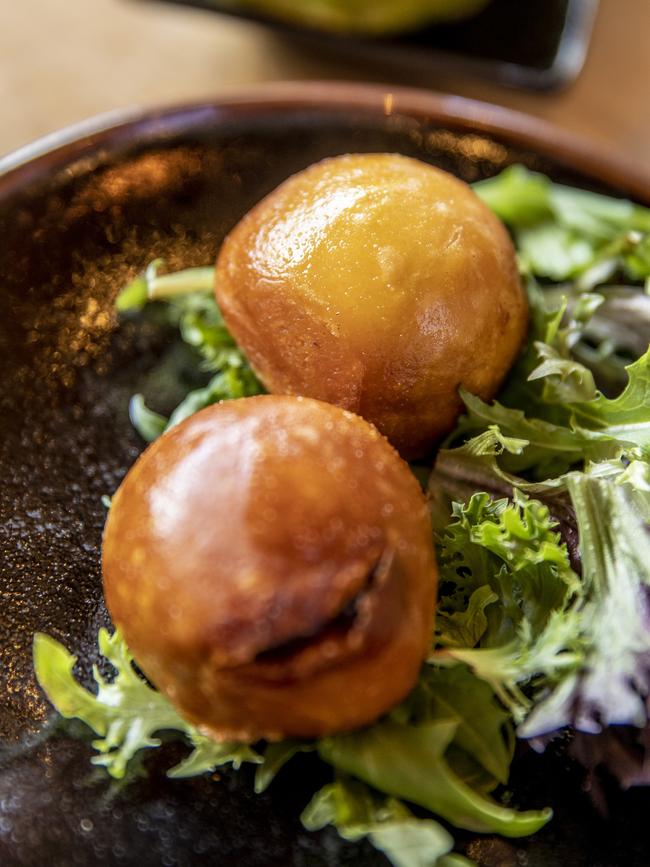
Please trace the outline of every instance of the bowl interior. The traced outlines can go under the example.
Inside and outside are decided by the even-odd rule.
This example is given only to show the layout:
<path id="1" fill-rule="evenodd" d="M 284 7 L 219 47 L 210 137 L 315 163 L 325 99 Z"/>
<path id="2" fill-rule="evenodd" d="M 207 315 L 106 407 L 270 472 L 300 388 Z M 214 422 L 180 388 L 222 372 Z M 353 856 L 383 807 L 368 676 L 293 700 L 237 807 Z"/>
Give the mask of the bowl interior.
<path id="1" fill-rule="evenodd" d="M 154 115 L 42 157 L 0 182 L 0 337 L 2 432 L 0 445 L 0 864 L 13 864 L 270 865 L 385 864 L 383 857 L 365 844 L 343 844 L 332 830 L 306 835 L 297 819 L 324 772 L 309 760 L 285 770 L 268 793 L 254 797 L 248 772 L 181 782 L 167 781 L 164 774 L 180 748 L 172 744 L 148 760 L 149 773 L 125 786 L 109 783 L 103 772 L 89 765 L 89 743 L 70 737 L 70 726 L 59 726 L 45 738 L 38 734 L 50 711 L 32 676 L 31 643 L 36 630 L 52 634 L 80 656 L 79 672 L 89 682 L 98 627 L 108 622 L 101 594 L 100 543 L 105 511 L 100 497 L 112 493 L 142 447 L 127 418 L 130 394 L 141 390 L 161 410 L 172 398 L 174 376 L 188 376 L 178 349 L 166 331 L 149 320 L 129 320 L 118 326 L 112 303 L 119 288 L 158 256 L 174 268 L 212 263 L 224 235 L 252 205 L 288 175 L 321 158 L 344 152 L 393 151 L 421 158 L 472 182 L 517 161 L 574 185 L 599 185 L 574 167 L 505 142 L 505 137 L 463 131 L 414 115 L 386 115 L 378 110 L 260 105 L 256 108 L 206 106 Z M 640 793 L 631 792 L 613 801 L 611 824 L 594 828 L 595 813 L 580 789 L 580 774 L 565 762 L 560 749 L 539 757 L 528 752 L 516 765 L 514 788 L 527 808 L 553 804 L 559 817 L 533 840 L 511 843 L 460 838 L 480 864 L 520 864 L 611 865 L 644 863 Z"/>

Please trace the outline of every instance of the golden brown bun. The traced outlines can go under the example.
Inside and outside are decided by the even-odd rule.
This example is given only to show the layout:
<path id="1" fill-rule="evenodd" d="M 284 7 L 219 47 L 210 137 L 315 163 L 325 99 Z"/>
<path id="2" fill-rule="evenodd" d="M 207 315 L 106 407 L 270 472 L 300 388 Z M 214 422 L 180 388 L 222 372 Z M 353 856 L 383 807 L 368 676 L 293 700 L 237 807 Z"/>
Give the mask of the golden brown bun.
<path id="1" fill-rule="evenodd" d="M 262 396 L 223 403 L 203 410 L 165 434 L 142 454 L 114 496 L 105 529 L 103 549 L 104 588 L 108 609 L 146 675 L 190 719 L 215 737 L 245 739 L 318 736 L 368 724 L 408 694 L 429 645 L 436 592 L 436 569 L 424 496 L 407 466 L 377 430 L 361 418 L 319 401 L 283 396 Z"/>
<path id="2" fill-rule="evenodd" d="M 410 158 L 392 154 L 347 155 L 325 160 L 291 177 L 251 210 L 226 238 L 217 260 L 216 295 L 226 323 L 269 392 L 307 395 L 342 406 L 372 421 L 407 458 L 423 455 L 452 428 L 463 406 L 458 395 L 459 385 L 487 400 L 494 395 L 518 353 L 527 329 L 527 305 L 518 274 L 513 245 L 502 224 L 466 184 L 447 173 Z"/>

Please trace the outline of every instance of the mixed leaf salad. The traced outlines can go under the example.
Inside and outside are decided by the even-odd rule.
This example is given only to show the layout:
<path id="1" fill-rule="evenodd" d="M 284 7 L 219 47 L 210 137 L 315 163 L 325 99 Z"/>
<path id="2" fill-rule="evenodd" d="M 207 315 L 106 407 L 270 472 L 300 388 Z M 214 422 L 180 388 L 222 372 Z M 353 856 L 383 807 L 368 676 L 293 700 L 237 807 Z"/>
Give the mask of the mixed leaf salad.
<path id="1" fill-rule="evenodd" d="M 140 676 L 119 632 L 99 631 L 99 650 L 116 672 L 107 681 L 95 669 L 96 691 L 88 691 L 72 676 L 75 657 L 49 636 L 35 636 L 35 670 L 40 684 L 62 716 L 82 719 L 96 733 L 94 762 L 121 779 L 138 751 L 160 746 L 160 733 L 174 731 L 192 750 L 168 775 L 179 778 L 205 773 L 225 764 L 255 763 L 257 792 L 267 788 L 284 764 L 312 751 L 333 768 L 332 781 L 314 795 L 301 816 L 306 829 L 332 824 L 347 841 L 366 837 L 398 867 L 457 867 L 471 862 L 455 853 L 450 827 L 517 837 L 534 833 L 552 818 L 550 809 L 519 812 L 503 800 L 517 738 L 541 750 L 556 733 L 573 732 L 569 748 L 576 757 L 607 765 L 623 786 L 650 784 L 650 532 L 650 211 L 627 202 L 558 185 L 517 165 L 474 188 L 513 233 L 532 312 L 531 338 L 496 402 L 490 404 L 463 392 L 466 413 L 438 456 L 427 481 L 440 573 L 440 599 L 431 650 L 414 692 L 385 718 L 365 730 L 309 742 L 287 741 L 269 744 L 216 743 L 201 734 Z M 168 418 L 150 409 L 139 394 L 131 402 L 131 421 L 147 441 L 212 402 L 260 393 L 263 389 L 225 327 L 212 293 L 213 270 L 205 267 L 166 275 L 158 261 L 121 293 L 117 306 L 124 313 L 157 303 L 192 348 L 209 381 L 188 394 Z"/>

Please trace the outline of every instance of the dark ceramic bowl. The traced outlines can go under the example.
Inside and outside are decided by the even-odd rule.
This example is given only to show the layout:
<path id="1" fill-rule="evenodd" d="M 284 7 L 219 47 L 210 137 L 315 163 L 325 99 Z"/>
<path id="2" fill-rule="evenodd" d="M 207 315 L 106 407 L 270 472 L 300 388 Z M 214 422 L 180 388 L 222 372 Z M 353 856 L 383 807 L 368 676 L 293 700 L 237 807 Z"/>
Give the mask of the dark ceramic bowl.
<path id="1" fill-rule="evenodd" d="M 224 235 L 247 209 L 287 175 L 322 157 L 348 151 L 398 151 L 441 166 L 470 181 L 491 175 L 516 160 L 559 180 L 650 201 L 650 182 L 539 123 L 475 103 L 414 91 L 385 92 L 379 87 L 322 84 L 273 86 L 248 96 L 117 119 L 101 119 L 41 142 L 1 161 L 0 183 L 0 853 L 1 867 L 72 867 L 76 865 L 238 865 L 242 867 L 380 865 L 386 860 L 369 846 L 344 844 L 331 829 L 311 835 L 301 829 L 297 816 L 324 772 L 316 763 L 293 763 L 264 796 L 253 796 L 248 772 L 172 782 L 163 775 L 180 750 L 172 744 L 146 759 L 147 774 L 126 786 L 117 786 L 89 764 L 90 746 L 48 720 L 51 712 L 32 676 L 31 645 L 35 630 L 51 633 L 80 655 L 80 674 L 89 682 L 98 626 L 107 622 L 100 583 L 100 538 L 104 517 L 101 496 L 114 490 L 142 446 L 127 420 L 127 400 L 135 390 L 155 394 L 159 384 L 150 374 L 155 360 L 173 353 L 167 333 L 133 322 L 118 329 L 112 303 L 119 288 L 157 255 L 176 267 L 211 263 Z M 559 751 L 540 756 L 525 752 L 515 764 L 513 786 L 522 807 L 554 806 L 557 818 L 536 837 L 514 843 L 460 835 L 459 842 L 481 865 L 615 867 L 647 864 L 644 823 L 649 800 L 641 790 L 613 796 L 607 821 L 597 815 L 580 787 L 581 775 Z"/>

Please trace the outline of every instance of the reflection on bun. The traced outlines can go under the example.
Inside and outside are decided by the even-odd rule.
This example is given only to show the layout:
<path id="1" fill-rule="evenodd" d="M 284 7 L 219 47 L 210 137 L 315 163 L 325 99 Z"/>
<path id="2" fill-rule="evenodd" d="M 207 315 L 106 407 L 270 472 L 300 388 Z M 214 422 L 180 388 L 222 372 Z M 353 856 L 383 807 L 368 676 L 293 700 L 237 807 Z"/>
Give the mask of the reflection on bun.
<path id="1" fill-rule="evenodd" d="M 245 739 L 318 736 L 368 724 L 403 698 L 412 687 L 429 644 L 436 593 L 436 572 L 425 500 L 413 475 L 386 440 L 366 421 L 339 408 L 313 400 L 281 396 L 261 396 L 214 405 L 181 423 L 148 448 L 129 472 L 112 501 L 102 548 L 105 594 L 110 613 L 145 673 L 185 716 L 216 738 Z"/>
<path id="2" fill-rule="evenodd" d="M 288 179 L 247 214 L 224 241 L 217 263 L 216 295 L 227 325 L 269 392 L 300 394 L 335 403 L 372 421 L 407 458 L 423 455 L 452 428 L 462 408 L 458 392 L 459 385 L 487 400 L 493 397 L 518 353 L 527 329 L 527 306 L 518 275 L 513 244 L 501 223 L 464 182 L 421 162 L 391 153 L 335 157 L 314 165 Z"/>

